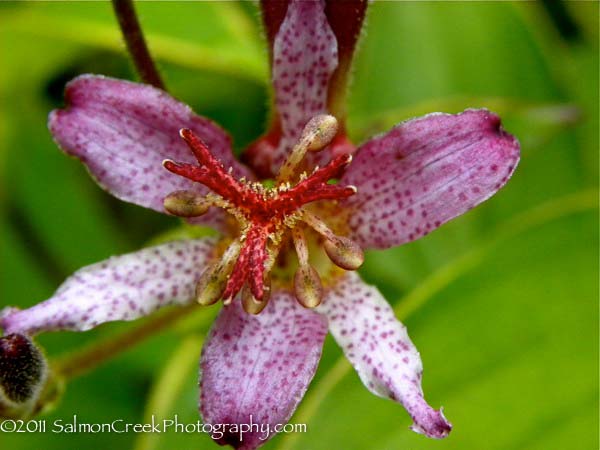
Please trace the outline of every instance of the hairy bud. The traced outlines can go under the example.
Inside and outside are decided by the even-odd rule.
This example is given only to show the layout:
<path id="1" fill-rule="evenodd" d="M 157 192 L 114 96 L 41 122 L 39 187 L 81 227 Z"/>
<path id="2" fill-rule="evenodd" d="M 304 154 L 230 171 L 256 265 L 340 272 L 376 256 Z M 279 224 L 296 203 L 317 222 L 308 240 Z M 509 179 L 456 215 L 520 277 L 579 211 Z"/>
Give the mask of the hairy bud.
<path id="1" fill-rule="evenodd" d="M 30 413 L 40 395 L 47 376 L 47 364 L 44 356 L 35 344 L 26 336 L 19 334 L 12 334 L 0 338 L 0 416 L 7 417 L 23 417 Z"/>

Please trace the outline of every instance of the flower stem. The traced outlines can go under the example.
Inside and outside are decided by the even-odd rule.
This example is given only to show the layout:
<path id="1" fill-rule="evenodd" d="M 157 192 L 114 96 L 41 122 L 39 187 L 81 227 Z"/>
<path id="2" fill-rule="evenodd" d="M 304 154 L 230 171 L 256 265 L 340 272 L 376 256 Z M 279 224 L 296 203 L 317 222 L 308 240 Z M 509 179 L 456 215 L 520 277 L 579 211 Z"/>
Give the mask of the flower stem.
<path id="1" fill-rule="evenodd" d="M 132 58 L 137 72 L 143 82 L 154 86 L 161 89 L 166 90 L 163 81 L 151 56 L 146 43 L 132 0 L 112 0 L 113 8 L 121 29 L 128 51 Z"/>
<path id="2" fill-rule="evenodd" d="M 169 326 L 188 315 L 194 310 L 198 310 L 198 305 L 194 303 L 188 305 L 171 309 L 165 312 L 156 314 L 142 323 L 120 333 L 101 340 L 56 360 L 53 364 L 53 370 L 60 378 L 69 379 L 78 376 L 98 366 Z"/>

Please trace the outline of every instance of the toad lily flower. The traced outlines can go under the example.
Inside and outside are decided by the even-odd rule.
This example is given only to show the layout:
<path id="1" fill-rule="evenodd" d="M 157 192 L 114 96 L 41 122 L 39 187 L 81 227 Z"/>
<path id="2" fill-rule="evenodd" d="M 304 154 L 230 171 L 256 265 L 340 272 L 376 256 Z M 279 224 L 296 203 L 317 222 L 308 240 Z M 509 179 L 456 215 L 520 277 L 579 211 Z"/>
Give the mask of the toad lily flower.
<path id="1" fill-rule="evenodd" d="M 50 114 L 49 127 L 60 148 L 83 161 L 100 186 L 120 199 L 218 229 L 222 237 L 173 241 L 83 268 L 68 279 L 51 298 L 27 310 L 6 309 L 0 322 L 5 333 L 33 334 L 53 330 L 86 330 L 108 321 L 137 319 L 167 305 L 180 305 L 195 301 L 207 306 L 223 299 L 223 305 L 205 344 L 201 358 L 200 409 L 205 422 L 239 424 L 254 422 L 273 425 L 288 421 L 314 375 L 328 328 L 368 389 L 375 394 L 402 403 L 414 422 L 412 429 L 434 439 L 447 436 L 452 427 L 440 411 L 427 405 L 421 387 L 422 365 L 418 351 L 378 290 L 365 284 L 354 271 L 363 262 L 363 249 L 384 249 L 417 239 L 490 197 L 507 182 L 519 159 L 519 146 L 516 139 L 502 130 L 498 116 L 486 110 L 469 110 L 456 115 L 436 113 L 402 123 L 355 149 L 345 136 L 343 101 L 345 80 L 366 7 L 366 2 L 279 1 L 262 3 L 266 31 L 271 48 L 275 111 L 270 130 L 246 151 L 247 166 L 234 159 L 226 132 L 162 91 L 150 86 L 85 74 L 69 83 L 66 90 L 67 107 Z M 239 436 L 230 434 L 217 441 L 238 448 L 256 448 L 264 443 L 259 432 Z"/>

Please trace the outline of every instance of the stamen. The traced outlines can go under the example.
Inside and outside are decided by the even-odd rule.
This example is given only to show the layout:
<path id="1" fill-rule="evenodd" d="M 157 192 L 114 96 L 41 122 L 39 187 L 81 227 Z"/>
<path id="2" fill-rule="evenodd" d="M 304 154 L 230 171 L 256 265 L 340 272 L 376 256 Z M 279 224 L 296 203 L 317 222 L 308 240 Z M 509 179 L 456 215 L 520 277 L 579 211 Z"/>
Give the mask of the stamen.
<path id="1" fill-rule="evenodd" d="M 199 304 L 205 306 L 212 305 L 222 298 L 224 292 L 229 278 L 241 249 L 241 244 L 238 238 L 229 245 L 220 262 L 209 268 L 204 271 L 199 280 L 196 287 L 196 299 Z"/>
<path id="2" fill-rule="evenodd" d="M 360 246 L 349 238 L 338 236 L 333 240 L 325 240 L 324 244 L 324 248 L 331 261 L 339 267 L 346 270 L 356 270 L 364 263 L 364 254 Z"/>
<path id="3" fill-rule="evenodd" d="M 299 141 L 293 149 L 288 158 L 281 167 L 277 180 L 279 182 L 289 181 L 293 176 L 296 169 L 304 157 L 307 151 L 319 151 L 323 149 L 332 141 L 336 134 L 338 129 L 338 124 L 336 118 L 330 115 L 318 115 L 311 119 L 304 128 Z"/>
<path id="4" fill-rule="evenodd" d="M 323 292 L 322 283 L 317 271 L 308 263 L 308 251 L 305 238 L 303 232 L 296 226 L 292 231 L 292 235 L 299 262 L 299 266 L 294 278 L 294 289 L 297 300 L 306 308 L 313 308 L 317 306 L 321 303 Z"/>
<path id="5" fill-rule="evenodd" d="M 300 140 L 309 142 L 308 147 L 308 151 L 317 152 L 325 148 L 333 139 L 337 133 L 338 129 L 338 123 L 336 118 L 331 115 L 318 115 L 310 120 L 305 127 L 301 135 Z"/>
<path id="6" fill-rule="evenodd" d="M 319 274 L 309 263 L 306 240 L 299 221 L 303 221 L 325 238 L 325 250 L 332 262 L 346 270 L 354 270 L 363 263 L 363 254 L 359 246 L 349 239 L 337 236 L 316 216 L 305 210 L 304 206 L 309 203 L 326 200 L 339 201 L 354 195 L 357 188 L 329 182 L 341 177 L 353 157 L 349 154 L 342 154 L 333 158 L 323 167 L 314 169 L 311 173 L 296 174 L 307 151 L 318 151 L 328 146 L 337 133 L 337 120 L 332 116 L 322 115 L 311 119 L 304 129 L 298 143 L 283 166 L 273 188 L 250 180 L 233 178 L 233 169 L 228 170 L 210 152 L 205 143 L 188 129 L 181 129 L 180 133 L 197 159 L 197 165 L 167 160 L 163 162 L 164 167 L 171 172 L 203 185 L 213 191 L 203 196 L 191 191 L 176 191 L 164 198 L 165 209 L 172 214 L 183 217 L 194 217 L 206 213 L 210 207 L 222 207 L 238 221 L 241 234 L 225 251 L 220 261 L 204 271 L 199 279 L 196 290 L 197 301 L 203 305 L 210 305 L 222 299 L 226 306 L 240 293 L 243 307 L 249 314 L 259 314 L 269 302 L 271 286 L 269 275 L 284 244 L 286 233 L 291 232 L 299 263 L 294 279 L 295 294 L 299 302 L 307 308 L 313 308 L 320 304 L 323 290 Z"/>
<path id="7" fill-rule="evenodd" d="M 360 246 L 349 238 L 337 236 L 328 228 L 326 224 L 313 214 L 308 211 L 303 211 L 301 219 L 321 235 L 325 238 L 324 248 L 331 261 L 339 267 L 348 270 L 356 270 L 364 263 L 364 254 Z"/>
<path id="8" fill-rule="evenodd" d="M 190 191 L 180 190 L 182 191 L 176 191 L 165 197 L 163 201 L 165 209 L 171 214 L 182 217 L 196 217 L 205 214 L 213 203 L 205 197 Z"/>
<path id="9" fill-rule="evenodd" d="M 264 283 L 264 291 L 265 291 L 262 301 L 255 298 L 247 284 L 242 288 L 242 305 L 244 309 L 247 313 L 256 315 L 260 313 L 266 306 L 270 298 L 270 293 L 271 289 L 270 282 L 270 277 L 267 277 Z"/>

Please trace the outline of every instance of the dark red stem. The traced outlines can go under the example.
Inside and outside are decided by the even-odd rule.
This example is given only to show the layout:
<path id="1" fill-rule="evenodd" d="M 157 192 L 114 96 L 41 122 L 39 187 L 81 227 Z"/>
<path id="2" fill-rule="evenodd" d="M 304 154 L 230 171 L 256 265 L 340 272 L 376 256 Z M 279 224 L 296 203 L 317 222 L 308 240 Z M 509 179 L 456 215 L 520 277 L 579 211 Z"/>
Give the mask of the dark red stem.
<path id="1" fill-rule="evenodd" d="M 132 0 L 112 0 L 113 8 L 118 21 L 129 53 L 133 60 L 134 65 L 138 74 L 143 82 L 166 91 L 165 85 L 151 56 L 145 41 L 143 33 L 134 8 Z"/>

